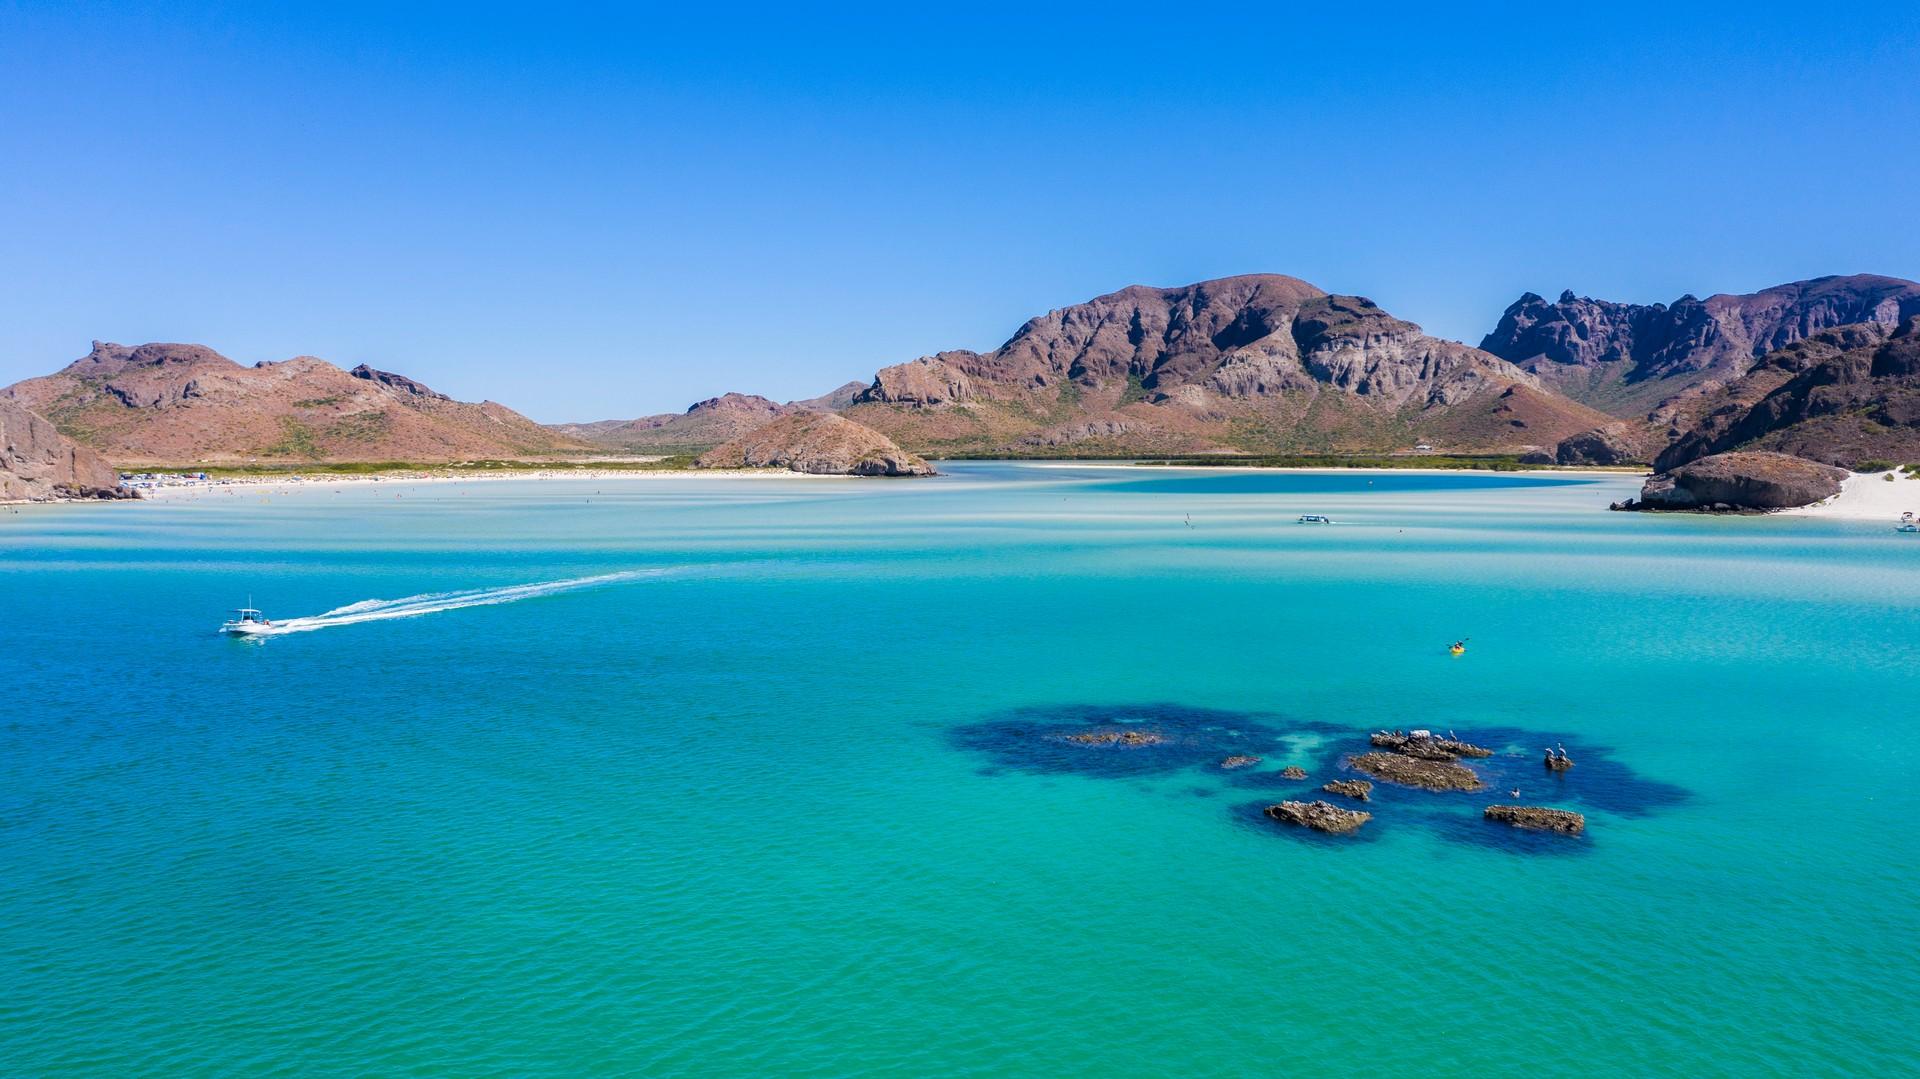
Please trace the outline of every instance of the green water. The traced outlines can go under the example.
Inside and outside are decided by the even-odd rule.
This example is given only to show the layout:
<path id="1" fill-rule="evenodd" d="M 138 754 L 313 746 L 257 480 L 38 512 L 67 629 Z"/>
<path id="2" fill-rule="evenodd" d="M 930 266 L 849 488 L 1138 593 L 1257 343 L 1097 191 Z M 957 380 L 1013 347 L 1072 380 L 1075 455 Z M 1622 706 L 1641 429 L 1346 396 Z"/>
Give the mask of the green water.
<path id="1" fill-rule="evenodd" d="M 1910 1068 L 1920 991 L 1914 727 L 1920 687 L 1920 544 L 1879 524 L 1607 514 L 1632 478 L 1179 472 L 973 464 L 918 482 L 680 479 L 372 485 L 0 514 L 0 1071 L 8 1075 L 1888 1075 Z M 1375 727 L 1454 729 L 1510 752 L 1483 765 L 1502 788 L 1588 814 L 1585 838 L 1527 836 L 1481 822 L 1479 808 L 1507 796 L 1376 789 L 1373 821 L 1351 840 L 1298 834 L 1261 817 L 1260 806 L 1315 790 Z M 356 603 L 624 573 L 527 599 L 356 623 L 347 615 L 256 644 L 214 636 L 222 611 L 251 597 L 274 618 L 312 617 Z M 1126 720 L 1175 736 L 1168 747 L 1070 750 L 1058 733 Z M 1564 741 L 1581 762 L 1557 785 L 1534 763 L 1542 740 Z M 1250 773 L 1214 766 L 1226 746 L 1265 757 Z"/>

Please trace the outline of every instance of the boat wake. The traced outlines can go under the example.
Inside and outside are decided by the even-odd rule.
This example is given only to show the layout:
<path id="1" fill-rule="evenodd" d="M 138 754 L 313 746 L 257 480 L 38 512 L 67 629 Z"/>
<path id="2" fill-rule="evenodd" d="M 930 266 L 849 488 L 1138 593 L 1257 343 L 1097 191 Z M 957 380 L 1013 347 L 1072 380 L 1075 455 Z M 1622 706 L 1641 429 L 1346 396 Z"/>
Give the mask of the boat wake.
<path id="1" fill-rule="evenodd" d="M 375 621 L 408 618 L 465 608 L 508 603 L 664 575 L 670 570 L 652 569 L 620 572 L 560 580 L 489 588 L 429 593 L 393 599 L 369 599 L 334 609 L 318 615 L 277 620 L 269 627 L 251 632 L 248 637 L 278 636 Z"/>

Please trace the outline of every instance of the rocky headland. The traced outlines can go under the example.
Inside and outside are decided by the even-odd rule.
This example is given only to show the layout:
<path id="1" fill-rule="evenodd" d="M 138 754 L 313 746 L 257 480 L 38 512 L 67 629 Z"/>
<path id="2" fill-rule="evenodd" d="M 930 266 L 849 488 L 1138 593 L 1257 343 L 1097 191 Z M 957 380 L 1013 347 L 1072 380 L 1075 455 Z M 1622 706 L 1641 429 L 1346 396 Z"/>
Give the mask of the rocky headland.
<path id="1" fill-rule="evenodd" d="M 132 493 L 120 487 L 118 472 L 99 454 L 60 433 L 53 423 L 9 400 L 0 397 L 0 501 L 47 501 L 90 498 L 128 498 Z"/>

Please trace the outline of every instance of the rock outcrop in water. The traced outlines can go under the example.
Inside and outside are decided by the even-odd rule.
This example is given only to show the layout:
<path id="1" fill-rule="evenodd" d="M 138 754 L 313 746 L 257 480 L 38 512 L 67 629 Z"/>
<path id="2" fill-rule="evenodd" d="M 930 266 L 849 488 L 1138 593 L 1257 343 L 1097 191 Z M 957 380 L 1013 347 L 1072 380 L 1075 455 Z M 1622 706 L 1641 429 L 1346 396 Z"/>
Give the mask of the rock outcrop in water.
<path id="1" fill-rule="evenodd" d="M 1327 783 L 1322 787 L 1323 791 L 1344 796 L 1361 801 L 1369 801 L 1373 783 L 1363 780 L 1335 780 Z"/>
<path id="2" fill-rule="evenodd" d="M 1402 785 L 1437 791 L 1468 791 L 1480 789 L 1485 785 L 1476 772 L 1452 759 L 1424 759 L 1396 753 L 1373 752 L 1350 757 L 1349 765 L 1378 779 Z"/>
<path id="3" fill-rule="evenodd" d="M 1651 477 L 1644 484 L 1638 502 L 1622 508 L 1675 511 L 1718 511 L 1779 509 L 1808 505 L 1838 494 L 1848 474 L 1847 470 L 1783 454 L 1764 452 L 1735 452 L 1704 457 Z"/>
<path id="4" fill-rule="evenodd" d="M 1281 770 L 1280 775 L 1284 778 L 1291 780 L 1304 780 L 1308 777 L 1308 773 L 1302 768 L 1296 765 L 1289 765 Z"/>
<path id="5" fill-rule="evenodd" d="M 1111 746 L 1146 746 L 1162 744 L 1165 740 L 1164 736 L 1156 732 L 1136 730 L 1102 730 L 1076 733 L 1064 736 L 1066 741 L 1084 745 Z"/>
<path id="6" fill-rule="evenodd" d="M 1304 802 L 1298 801 L 1287 801 L 1266 807 L 1264 813 L 1275 820 L 1330 834 L 1344 834 L 1354 832 L 1372 818 L 1369 812 L 1341 808 L 1325 801 Z"/>
<path id="7" fill-rule="evenodd" d="M 1221 762 L 1221 768 L 1228 770 L 1250 767 L 1261 763 L 1262 757 L 1247 755 L 1234 755 L 1226 758 Z"/>
<path id="8" fill-rule="evenodd" d="M 1464 757 L 1484 758 L 1492 756 L 1492 750 L 1460 740 L 1438 736 L 1426 731 L 1402 732 L 1379 731 L 1370 735 L 1370 744 L 1408 756 L 1428 760 L 1446 761 Z"/>
<path id="9" fill-rule="evenodd" d="M 61 434 L 50 421 L 0 397 L 0 501 L 36 501 L 75 498 L 125 498 L 131 493 L 119 487 L 119 474 L 100 455 Z"/>
<path id="10" fill-rule="evenodd" d="M 1524 829 L 1556 832 L 1566 834 L 1579 834 L 1584 831 L 1585 819 L 1581 813 L 1550 808 L 1512 805 L 1487 806 L 1483 812 L 1486 819 Z"/>
<path id="11" fill-rule="evenodd" d="M 781 468 L 813 474 L 861 476 L 933 476 L 932 466 L 917 456 L 906 452 L 883 434 L 836 414 L 803 412 L 781 417 L 701 456 L 696 464 L 702 468 Z"/>

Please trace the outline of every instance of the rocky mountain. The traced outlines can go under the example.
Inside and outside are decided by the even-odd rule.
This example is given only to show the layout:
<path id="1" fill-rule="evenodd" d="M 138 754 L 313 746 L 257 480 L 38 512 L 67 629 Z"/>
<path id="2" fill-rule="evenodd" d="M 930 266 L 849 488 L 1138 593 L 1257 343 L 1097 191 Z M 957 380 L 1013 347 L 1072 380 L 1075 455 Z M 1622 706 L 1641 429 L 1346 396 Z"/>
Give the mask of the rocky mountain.
<path id="1" fill-rule="evenodd" d="M 774 420 L 701 456 L 696 464 L 702 468 L 786 468 L 793 471 L 817 474 L 871 476 L 906 476 L 933 475 L 933 470 L 923 459 L 906 452 L 882 433 L 832 413 L 799 410 Z"/>
<path id="2" fill-rule="evenodd" d="M 1747 372 L 1757 357 L 1837 326 L 1872 322 L 1891 329 L 1920 311 L 1920 283 L 1877 275 L 1851 275 L 1792 282 L 1749 294 L 1716 294 L 1702 301 L 1689 294 L 1670 304 L 1639 305 L 1580 297 L 1567 290 L 1554 303 L 1529 292 L 1507 308 L 1495 329 L 1481 343 L 1481 349 L 1517 364 L 1563 394 L 1623 418 L 1669 423 L 1676 400 L 1711 390 Z"/>
<path id="3" fill-rule="evenodd" d="M 926 453 L 1095 454 L 1379 450 L 1406 449 L 1423 440 L 1442 450 L 1526 450 L 1608 422 L 1609 417 L 1552 393 L 1535 377 L 1484 351 L 1429 336 L 1362 297 L 1332 295 L 1296 277 L 1251 274 L 1170 289 L 1135 286 L 1032 319 L 992 352 L 947 351 L 883 369 L 843 413 Z"/>
<path id="4" fill-rule="evenodd" d="M 4 398 L 0 398 L 0 501 L 42 500 L 77 497 L 118 497 L 118 473 L 103 457 L 60 433 L 51 422 Z"/>
<path id="5" fill-rule="evenodd" d="M 1746 374 L 1702 396 L 1691 423 L 1657 458 L 1654 466 L 1664 472 L 1704 457 L 1736 449 L 1777 451 L 1854 469 L 1872 459 L 1905 463 L 1920 461 L 1920 314 L 1890 330 L 1878 321 L 1821 332 L 1763 355 Z"/>
<path id="6" fill-rule="evenodd" d="M 541 455 L 584 447 L 498 404 L 458 402 L 407 377 L 361 365 L 349 371 L 310 356 L 243 366 L 199 344 L 149 344 L 133 347 L 95 342 L 90 353 L 53 375 L 26 380 L 0 391 L 1 396 L 50 419 L 60 431 L 121 465 L 327 460 L 350 461 L 428 461 Z"/>

